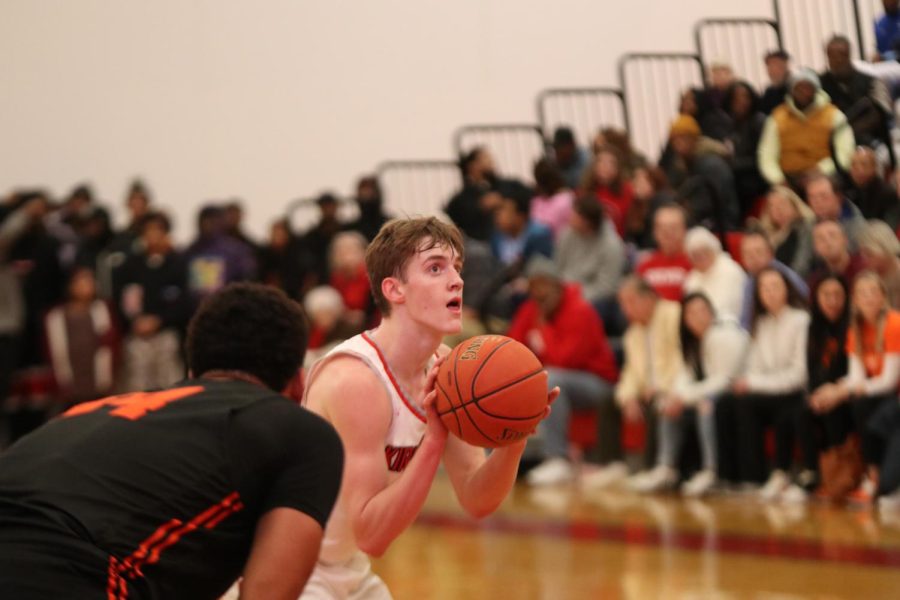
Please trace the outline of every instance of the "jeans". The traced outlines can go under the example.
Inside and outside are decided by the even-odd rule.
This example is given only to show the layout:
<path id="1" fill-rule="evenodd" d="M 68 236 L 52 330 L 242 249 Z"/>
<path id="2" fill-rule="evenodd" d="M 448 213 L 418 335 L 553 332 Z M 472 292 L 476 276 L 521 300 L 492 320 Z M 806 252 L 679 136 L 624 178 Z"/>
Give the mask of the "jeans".
<path id="1" fill-rule="evenodd" d="M 713 400 L 704 400 L 696 407 L 686 408 L 678 417 L 672 418 L 663 414 L 657 415 L 657 423 L 659 444 L 656 461 L 658 465 L 676 468 L 679 453 L 682 447 L 684 431 L 689 419 L 695 419 L 697 428 L 699 434 L 703 466 L 704 470 L 716 471 L 718 462 L 717 457 L 716 439 L 715 406 Z"/>
<path id="2" fill-rule="evenodd" d="M 596 375 L 588 372 L 552 367 L 548 367 L 549 388 L 560 387 L 560 394 L 552 406 L 551 414 L 541 423 L 541 434 L 544 444 L 544 454 L 549 458 L 568 456 L 568 428 L 572 410 L 596 409 L 601 412 L 601 428 L 607 419 L 605 414 L 612 409 L 618 412 L 613 395 L 615 386 Z"/>

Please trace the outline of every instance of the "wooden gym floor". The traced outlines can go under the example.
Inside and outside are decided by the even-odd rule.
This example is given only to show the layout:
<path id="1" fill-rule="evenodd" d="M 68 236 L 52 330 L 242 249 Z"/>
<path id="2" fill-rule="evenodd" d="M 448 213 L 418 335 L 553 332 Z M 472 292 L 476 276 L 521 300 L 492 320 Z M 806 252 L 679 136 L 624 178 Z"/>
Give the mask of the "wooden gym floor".
<path id="1" fill-rule="evenodd" d="M 458 506 L 447 478 L 440 473 L 417 523 L 395 541 L 384 557 L 373 562 L 375 571 L 386 581 L 396 600 L 517 599 L 521 600 L 703 598 L 786 600 L 806 598 L 900 598 L 900 513 L 883 516 L 813 503 L 805 506 L 766 505 L 745 496 L 725 496 L 702 500 L 686 500 L 677 495 L 639 496 L 623 490 L 583 491 L 574 486 L 534 489 L 519 484 L 498 512 L 480 523 L 466 517 Z"/>

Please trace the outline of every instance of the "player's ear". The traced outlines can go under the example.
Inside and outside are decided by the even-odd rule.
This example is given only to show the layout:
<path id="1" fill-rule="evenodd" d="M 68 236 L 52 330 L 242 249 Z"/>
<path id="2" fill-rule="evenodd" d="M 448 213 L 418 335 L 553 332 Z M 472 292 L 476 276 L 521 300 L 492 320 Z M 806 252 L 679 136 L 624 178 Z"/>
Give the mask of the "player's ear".
<path id="1" fill-rule="evenodd" d="M 382 294 L 389 303 L 394 304 L 402 304 L 405 300 L 405 292 L 404 294 L 402 283 L 399 278 L 391 277 L 387 277 L 382 280 L 381 287 Z"/>

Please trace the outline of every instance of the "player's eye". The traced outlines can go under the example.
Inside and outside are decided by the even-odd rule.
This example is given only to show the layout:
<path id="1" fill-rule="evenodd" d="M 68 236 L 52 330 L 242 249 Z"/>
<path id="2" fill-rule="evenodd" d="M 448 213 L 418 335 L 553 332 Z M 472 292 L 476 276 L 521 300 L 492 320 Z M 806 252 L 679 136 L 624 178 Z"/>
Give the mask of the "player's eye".
<path id="1" fill-rule="evenodd" d="M 436 264 L 432 264 L 430 268 L 429 267 L 430 272 L 435 273 L 439 273 L 441 270 L 440 266 Z"/>

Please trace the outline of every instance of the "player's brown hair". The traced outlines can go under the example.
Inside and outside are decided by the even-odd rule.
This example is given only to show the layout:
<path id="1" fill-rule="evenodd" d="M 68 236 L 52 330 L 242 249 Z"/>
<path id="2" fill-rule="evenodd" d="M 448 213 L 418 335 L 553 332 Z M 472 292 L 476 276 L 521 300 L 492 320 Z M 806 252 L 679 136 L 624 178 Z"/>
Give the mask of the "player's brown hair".
<path id="1" fill-rule="evenodd" d="M 461 233 L 454 225 L 443 222 L 434 217 L 394 219 L 385 224 L 367 248 L 365 262 L 375 303 L 384 317 L 390 315 L 391 307 L 381 290 L 382 281 L 390 276 L 404 279 L 404 270 L 408 262 L 415 254 L 440 246 L 452 248 L 462 260 L 464 256 L 464 247 Z"/>

